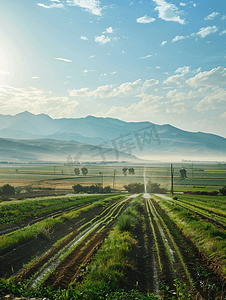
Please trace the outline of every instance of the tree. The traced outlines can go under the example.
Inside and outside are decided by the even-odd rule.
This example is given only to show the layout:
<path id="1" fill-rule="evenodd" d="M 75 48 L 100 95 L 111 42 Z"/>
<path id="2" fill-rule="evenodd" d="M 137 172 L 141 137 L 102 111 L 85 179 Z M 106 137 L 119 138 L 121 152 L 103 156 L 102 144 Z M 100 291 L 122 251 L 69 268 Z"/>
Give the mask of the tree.
<path id="1" fill-rule="evenodd" d="M 143 193 L 144 191 L 144 184 L 138 183 L 131 183 L 127 185 L 124 185 L 124 188 L 130 193 Z"/>
<path id="2" fill-rule="evenodd" d="M 108 186 L 105 186 L 103 190 L 104 193 L 111 193 L 111 188 L 108 184 Z"/>
<path id="3" fill-rule="evenodd" d="M 187 171 L 185 170 L 186 169 L 182 167 L 182 169 L 180 171 L 181 176 L 183 179 L 187 178 L 187 173 L 186 175 Z"/>
<path id="4" fill-rule="evenodd" d="M 151 180 L 149 180 L 147 184 L 147 192 L 152 193 L 165 193 L 168 191 L 164 188 L 160 187 L 160 184 L 158 183 L 151 182 Z"/>
<path id="5" fill-rule="evenodd" d="M 1 193 L 4 195 L 14 195 L 15 193 L 15 188 L 12 186 L 8 184 L 4 185 L 1 187 Z"/>
<path id="6" fill-rule="evenodd" d="M 84 190 L 83 186 L 79 184 L 72 186 L 73 189 L 75 193 L 83 192 Z"/>
<path id="7" fill-rule="evenodd" d="M 125 166 L 122 170 L 125 177 L 127 174 L 127 172 L 128 168 L 126 167 Z"/>
<path id="8" fill-rule="evenodd" d="M 219 189 L 220 193 L 224 196 L 226 195 L 226 185 L 221 189 Z"/>
<path id="9" fill-rule="evenodd" d="M 74 170 L 75 175 L 80 175 L 80 169 L 76 167 Z"/>
<path id="10" fill-rule="evenodd" d="M 84 166 L 81 170 L 83 175 L 87 175 L 88 171 L 89 170 L 85 167 Z"/>
<path id="11" fill-rule="evenodd" d="M 130 175 L 134 175 L 135 173 L 135 171 L 133 167 L 128 169 Z"/>

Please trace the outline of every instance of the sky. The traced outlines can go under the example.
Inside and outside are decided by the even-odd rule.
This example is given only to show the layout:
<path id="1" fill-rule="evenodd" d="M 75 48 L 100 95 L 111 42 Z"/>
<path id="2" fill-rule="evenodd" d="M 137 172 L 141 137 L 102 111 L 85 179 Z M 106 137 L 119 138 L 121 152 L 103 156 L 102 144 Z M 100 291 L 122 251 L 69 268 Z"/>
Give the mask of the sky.
<path id="1" fill-rule="evenodd" d="M 54 118 L 77 118 L 89 115 L 116 118 L 126 121 L 148 121 L 159 125 L 170 124 L 181 129 L 195 132 L 199 131 L 217 134 L 226 138 L 226 0 L 171 1 L 167 0 L 140 0 L 129 1 L 107 0 L 32 0 L 10 1 L 0 0 L 0 114 L 14 115 L 26 110 L 35 114 L 45 113 Z"/>

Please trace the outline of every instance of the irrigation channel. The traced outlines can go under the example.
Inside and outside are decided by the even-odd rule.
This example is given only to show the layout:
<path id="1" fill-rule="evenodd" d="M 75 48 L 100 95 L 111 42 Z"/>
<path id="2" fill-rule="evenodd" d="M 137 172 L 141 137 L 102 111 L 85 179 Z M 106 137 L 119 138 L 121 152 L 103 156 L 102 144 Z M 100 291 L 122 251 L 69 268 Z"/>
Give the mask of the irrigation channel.
<path id="1" fill-rule="evenodd" d="M 152 240 L 151 253 L 152 253 L 150 261 L 147 266 L 153 274 L 152 278 L 152 282 L 149 282 L 147 286 L 147 292 L 153 292 L 158 295 L 159 293 L 159 286 L 160 282 L 169 288 L 168 292 L 168 296 L 172 296 L 177 294 L 175 286 L 175 280 L 186 283 L 188 286 L 192 286 L 192 280 L 183 259 L 177 246 L 172 235 L 161 217 L 156 209 L 152 199 L 149 194 L 144 194 L 145 204 L 149 226 L 151 232 L 151 236 L 149 240 Z"/>
<path id="2" fill-rule="evenodd" d="M 208 262 L 189 239 L 185 237 L 153 197 L 145 193 L 142 201 L 143 213 L 134 229 L 135 242 L 131 248 L 130 255 L 127 262 L 133 262 L 125 273 L 125 283 L 128 289 L 138 289 L 148 294 L 153 293 L 161 299 L 208 300 L 221 300 L 226 299 L 226 294 L 222 278 L 212 271 L 209 267 Z M 89 212 L 90 218 L 85 221 L 80 223 L 73 231 L 54 247 L 40 257 L 30 266 L 16 273 L 14 280 L 17 281 L 28 280 L 28 286 L 34 289 L 42 287 L 52 286 L 56 291 L 59 287 L 65 289 L 73 282 L 81 282 L 89 264 L 93 256 L 101 246 L 118 217 L 128 206 L 132 199 L 138 195 L 133 195 L 107 205 L 95 215 L 94 212 Z M 192 205 L 183 201 L 175 200 L 165 197 L 164 199 L 175 205 L 186 206 L 186 209 L 192 210 Z M 193 211 L 199 208 L 200 207 L 194 207 Z M 204 210 L 204 215 L 208 212 Z M 199 214 L 203 213 L 200 209 Z"/>
<path id="3" fill-rule="evenodd" d="M 87 265 L 91 258 L 101 245 L 115 221 L 120 214 L 127 206 L 130 201 L 133 197 L 127 197 L 127 198 L 119 202 L 114 203 L 104 209 L 101 213 L 97 215 L 67 238 L 40 258 L 32 265 L 18 274 L 15 278 L 15 281 L 20 281 L 25 279 L 29 279 L 29 285 L 34 288 L 41 285 L 44 286 L 51 286 L 56 289 L 59 287 L 66 288 L 69 284 L 77 279 L 78 280 L 82 271 L 81 265 Z"/>
<path id="4" fill-rule="evenodd" d="M 158 280 L 156 280 L 155 285 L 160 282 L 169 287 L 168 295 L 177 293 L 178 296 L 178 289 L 183 293 L 185 286 L 187 291 L 191 290 L 190 299 L 202 299 L 213 300 L 226 299 L 225 280 L 223 277 L 218 275 L 218 270 L 213 268 L 213 261 L 195 247 L 188 237 L 183 236 L 181 232 L 169 218 L 165 212 L 161 208 L 155 200 L 148 195 L 144 195 L 147 212 L 151 228 L 154 241 L 153 250 L 153 265 L 157 267 Z M 179 201 L 176 201 L 162 195 L 162 198 L 176 205 L 180 205 Z M 195 216 L 196 210 L 194 207 L 193 213 Z M 192 211 L 192 205 L 190 205 L 190 210 Z M 187 298 L 179 298 L 183 300 Z M 161 197 L 161 195 L 156 196 Z"/>

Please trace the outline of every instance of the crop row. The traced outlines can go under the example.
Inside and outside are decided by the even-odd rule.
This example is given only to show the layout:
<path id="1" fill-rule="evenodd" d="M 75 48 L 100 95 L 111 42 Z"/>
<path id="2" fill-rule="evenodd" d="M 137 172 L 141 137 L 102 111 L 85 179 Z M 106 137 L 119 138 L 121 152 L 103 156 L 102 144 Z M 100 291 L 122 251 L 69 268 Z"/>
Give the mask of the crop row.
<path id="1" fill-rule="evenodd" d="M 55 218 L 47 218 L 30 226 L 27 226 L 10 233 L 0 236 L 0 251 L 2 251 L 8 247 L 19 244 L 20 243 L 29 239 L 35 236 L 42 235 L 46 236 L 51 228 L 57 224 L 59 224 L 76 217 L 83 211 L 93 208 L 98 205 L 105 205 L 110 202 L 114 200 L 115 201 L 125 197 L 120 195 L 118 196 L 114 196 L 108 197 L 110 196 L 101 197 L 101 200 L 97 201 L 94 201 L 93 204 L 85 206 L 85 207 L 79 209 L 79 208 L 69 212 L 64 213 L 59 216 Z"/>
<path id="2" fill-rule="evenodd" d="M 94 202 L 102 199 L 105 197 L 102 195 L 97 195 L 99 196 L 63 197 L 48 198 L 32 199 L 8 202 L 2 202 L 0 205 L 0 226 L 6 224 L 10 224 L 32 217 L 36 217 L 44 214 L 48 214 L 56 212 L 60 214 L 66 209 L 70 210 L 70 209 L 74 210 L 93 203 Z"/>
<path id="3" fill-rule="evenodd" d="M 204 207 L 198 203 L 194 204 L 194 203 L 191 204 L 187 201 L 173 200 L 172 203 L 174 203 L 174 204 L 184 208 L 192 212 L 192 213 L 196 213 L 198 216 L 206 218 L 211 221 L 224 227 L 226 226 L 226 220 L 225 216 L 221 213 L 219 213 L 219 209 L 217 210 L 211 210 L 211 208 L 206 208 Z M 217 211 L 217 213 L 214 212 Z"/>
<path id="4" fill-rule="evenodd" d="M 159 284 L 166 284 L 171 288 L 167 293 L 169 298 L 173 294 L 178 295 L 182 287 L 183 289 L 184 299 L 191 299 L 191 295 L 190 291 L 193 287 L 194 284 L 188 269 L 181 254 L 180 250 L 174 239 L 173 235 L 171 234 L 170 230 L 157 210 L 154 204 L 152 199 L 148 198 L 150 199 L 146 199 L 146 207 L 148 214 L 149 220 L 153 233 L 155 244 L 156 257 L 157 257 L 159 269 Z M 165 279 L 161 282 L 163 277 Z"/>
<path id="5" fill-rule="evenodd" d="M 76 255 L 78 251 L 76 247 L 85 240 L 89 243 L 90 236 L 92 236 L 103 230 L 110 223 L 116 218 L 128 201 L 128 198 L 119 202 L 115 202 L 106 208 L 100 215 L 96 216 L 91 220 L 87 223 L 82 226 L 78 231 L 76 235 L 73 239 L 69 238 L 69 243 L 62 242 L 61 247 L 58 244 L 56 253 L 53 256 L 53 252 L 51 249 L 45 256 L 45 260 L 42 258 L 29 268 L 29 273 L 26 269 L 18 276 L 17 280 L 27 278 L 27 274 L 31 275 L 33 269 L 37 270 L 37 266 L 39 266 L 39 270 L 35 274 L 32 279 L 31 285 L 35 286 L 37 281 L 42 280 L 43 274 L 54 272 L 55 268 L 59 265 L 60 271 L 62 268 L 64 273 L 67 273 L 67 264 L 73 260 L 73 255 Z M 43 265 L 47 258 L 49 258 L 48 262 Z M 64 263 L 64 267 L 60 266 Z M 76 248 L 76 251 L 73 250 Z M 67 261 L 67 263 L 64 262 Z"/>
<path id="6" fill-rule="evenodd" d="M 18 295 L 38 297 L 46 297 L 49 299 L 67 300 L 76 299 L 90 299 L 106 299 L 110 300 L 117 299 L 134 299 L 153 300 L 158 298 L 151 294 L 147 295 L 143 294 L 137 290 L 128 290 L 118 289 L 121 283 L 125 281 L 124 273 L 124 269 L 128 268 L 128 257 L 132 244 L 136 245 L 136 241 L 128 230 L 131 231 L 135 220 L 137 216 L 137 209 L 141 208 L 140 200 L 135 199 L 126 211 L 119 217 L 115 227 L 104 241 L 101 248 L 96 253 L 91 262 L 83 262 L 79 259 L 87 250 L 92 241 L 86 245 L 84 245 L 85 240 L 77 248 L 77 252 L 78 256 L 73 258 L 73 251 L 69 254 L 68 259 L 71 260 L 72 264 L 77 260 L 76 268 L 79 268 L 80 273 L 73 269 L 74 275 L 78 274 L 76 280 L 66 289 L 59 288 L 55 291 L 51 287 L 45 286 L 33 290 L 27 288 L 27 282 L 19 281 L 13 281 L 9 279 L 8 281 L 0 280 L 0 292 L 10 291 Z M 69 269 L 65 274 L 70 274 Z M 106 230 L 101 230 L 100 234 L 104 232 Z M 119 210 L 115 214 L 119 215 Z M 59 279 L 61 276 L 57 276 Z"/>
<path id="7" fill-rule="evenodd" d="M 213 223 L 208 222 L 202 219 L 202 217 L 196 214 L 197 208 L 194 207 L 192 211 L 192 205 L 190 205 L 188 209 L 188 204 L 180 203 L 174 203 L 170 200 L 161 200 L 157 200 L 159 205 L 169 217 L 178 227 L 185 236 L 188 237 L 204 256 L 205 255 L 207 259 L 211 259 L 211 267 L 212 271 L 215 271 L 224 281 L 226 278 L 226 235 L 225 231 L 218 227 Z M 200 210 L 200 214 L 204 214 L 206 213 Z"/>

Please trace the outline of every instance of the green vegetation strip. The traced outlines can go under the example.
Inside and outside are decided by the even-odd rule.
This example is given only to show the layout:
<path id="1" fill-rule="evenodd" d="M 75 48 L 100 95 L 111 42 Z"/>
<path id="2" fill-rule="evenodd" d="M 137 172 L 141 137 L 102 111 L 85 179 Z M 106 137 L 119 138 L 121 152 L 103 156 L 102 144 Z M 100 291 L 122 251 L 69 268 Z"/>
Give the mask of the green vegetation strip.
<path id="1" fill-rule="evenodd" d="M 190 211 L 184 208 L 175 205 L 166 200 L 162 200 L 158 202 L 161 207 L 186 236 L 189 236 L 190 239 L 201 251 L 209 256 L 209 258 L 214 258 L 214 257 L 218 259 L 218 265 L 220 269 L 225 276 L 226 272 L 226 235 L 225 231 L 220 231 L 217 227 L 210 223 L 203 221 L 197 216 Z"/>
<path id="2" fill-rule="evenodd" d="M 137 209 L 141 207 L 140 199 L 135 199 L 124 213 L 120 217 L 114 229 L 110 233 L 108 237 L 104 242 L 101 248 L 97 252 L 92 262 L 88 267 L 86 272 L 83 273 L 83 281 L 80 283 L 75 282 L 70 285 L 68 289 L 53 291 L 52 287 L 41 288 L 33 290 L 27 288 L 27 282 L 22 282 L 16 283 L 11 280 L 0 279 L 0 293 L 7 293 L 11 292 L 17 295 L 21 295 L 29 297 L 44 297 L 55 300 L 97 300 L 106 299 L 111 300 L 120 299 L 155 300 L 160 299 L 152 294 L 142 294 L 141 292 L 133 290 L 127 292 L 122 289 L 118 289 L 120 282 L 124 281 L 124 270 L 128 262 L 128 255 L 132 244 L 136 243 L 130 231 L 133 229 L 134 223 L 138 215 Z"/>
<path id="3" fill-rule="evenodd" d="M 39 198 L 8 202 L 4 202 L 0 203 L 0 226 L 6 224 L 11 224 L 29 217 L 36 217 L 42 215 L 42 214 L 53 213 L 58 211 L 72 208 L 77 208 L 78 209 L 94 202 L 106 198 L 106 196 L 100 195 L 91 196 L 87 195 L 89 196 L 71 197 Z M 61 214 L 64 212 L 62 211 Z"/>
<path id="4" fill-rule="evenodd" d="M 86 225 L 86 229 L 77 236 L 66 245 L 58 251 L 55 255 L 50 257 L 50 258 L 30 279 L 29 285 L 34 287 L 38 287 L 39 286 L 43 283 L 47 276 L 49 276 L 55 269 L 60 262 L 61 261 L 67 256 L 88 236 L 95 230 L 97 226 L 100 227 L 102 223 L 103 224 L 105 223 L 104 227 L 101 227 L 99 231 L 105 228 L 106 224 L 106 215 L 92 223 L 96 218 L 96 217 L 89 222 L 89 223 L 93 224 L 90 226 L 92 227 L 87 229 Z M 122 207 L 126 200 L 121 200 L 120 203 L 113 203 L 110 207 L 114 206 L 118 206 L 120 204 L 122 209 Z M 107 215 L 111 215 L 111 208 L 108 213 L 106 208 L 106 210 L 104 211 Z M 121 197 L 112 197 L 116 200 L 121 199 Z M 108 223 L 112 220 L 110 219 Z"/>
<path id="5" fill-rule="evenodd" d="M 68 219 L 72 219 L 76 217 L 83 211 L 85 211 L 93 208 L 97 205 L 105 205 L 107 201 L 108 202 L 112 201 L 113 200 L 117 200 L 117 197 L 121 200 L 121 196 L 109 197 L 110 196 L 105 196 L 104 200 L 102 195 L 102 200 L 101 200 L 86 207 L 63 215 L 54 219 L 53 218 L 49 218 L 32 225 L 26 227 L 5 235 L 0 236 L 0 251 L 2 251 L 10 246 L 19 244 L 19 243 L 29 239 L 33 237 L 38 237 L 36 236 L 41 235 L 45 237 L 48 237 L 48 232 L 51 228 L 57 224 L 62 223 Z"/>
<path id="6" fill-rule="evenodd" d="M 223 225 L 226 225 L 226 221 L 225 217 L 220 216 L 214 213 L 213 214 L 214 209 L 208 208 L 208 209 L 202 206 L 204 205 L 199 205 L 198 203 L 194 204 L 190 205 L 192 204 L 187 203 L 187 201 L 173 200 L 173 203 L 180 205 L 182 207 L 191 211 L 199 214 L 200 215 L 208 218 L 218 222 L 219 223 Z M 216 211 L 220 211 L 219 209 Z M 221 213 L 222 215 L 222 210 Z M 225 214 L 226 216 L 226 213 L 224 213 Z"/>
<path id="7" fill-rule="evenodd" d="M 171 234 L 169 229 L 162 218 L 157 211 L 154 205 L 152 205 L 152 207 L 155 213 L 158 217 L 166 231 L 167 232 L 170 239 L 177 253 L 181 263 L 183 267 L 189 281 L 191 285 L 192 286 L 193 286 L 193 282 L 190 274 L 187 268 L 182 256 L 178 247 L 174 240 L 172 235 Z"/>
<path id="8" fill-rule="evenodd" d="M 152 230 L 154 238 L 156 253 L 157 251 L 158 263 L 159 267 L 162 274 L 162 265 L 160 255 L 157 239 L 157 238 L 154 227 L 151 216 L 150 209 L 148 204 L 148 200 L 146 203 L 146 206 L 149 220 Z"/>

